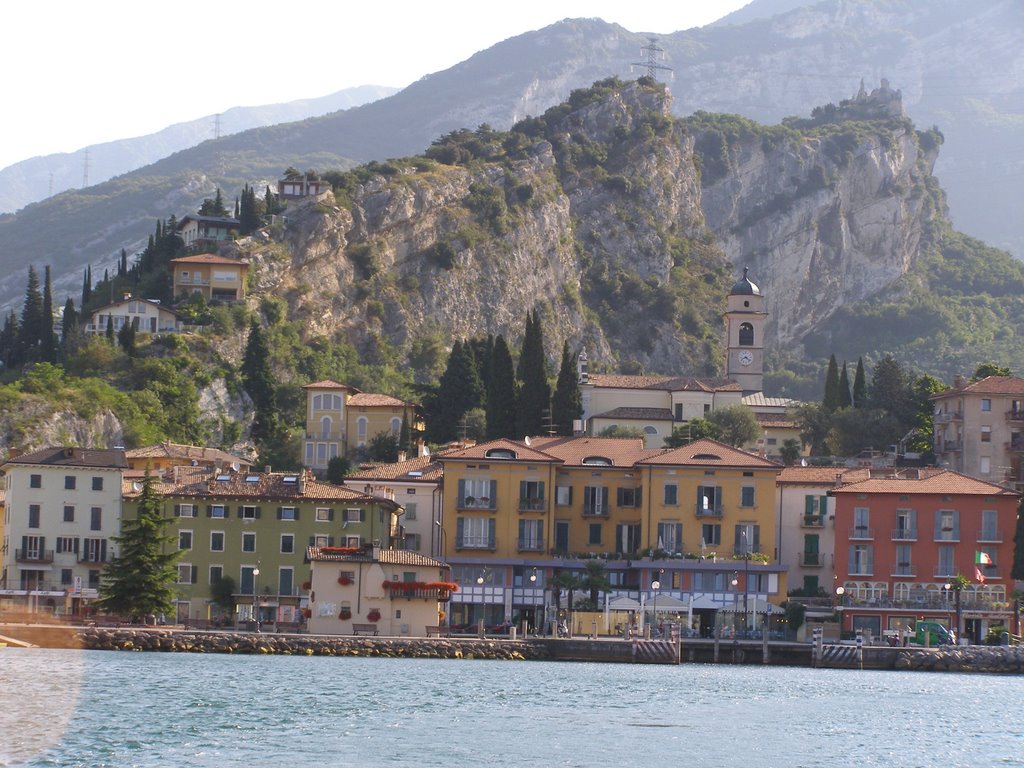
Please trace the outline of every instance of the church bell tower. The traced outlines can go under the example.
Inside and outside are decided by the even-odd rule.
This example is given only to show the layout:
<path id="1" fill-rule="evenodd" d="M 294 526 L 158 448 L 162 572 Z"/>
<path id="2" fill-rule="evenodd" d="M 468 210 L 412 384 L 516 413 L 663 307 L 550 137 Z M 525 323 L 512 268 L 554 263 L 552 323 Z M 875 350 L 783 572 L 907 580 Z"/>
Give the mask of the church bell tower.
<path id="1" fill-rule="evenodd" d="M 748 278 L 748 269 L 744 267 L 742 278 L 733 286 L 727 300 L 727 309 L 724 314 L 727 338 L 726 376 L 740 384 L 745 395 L 763 390 L 764 348 L 764 333 L 767 314 L 764 308 L 764 298 L 759 287 Z"/>

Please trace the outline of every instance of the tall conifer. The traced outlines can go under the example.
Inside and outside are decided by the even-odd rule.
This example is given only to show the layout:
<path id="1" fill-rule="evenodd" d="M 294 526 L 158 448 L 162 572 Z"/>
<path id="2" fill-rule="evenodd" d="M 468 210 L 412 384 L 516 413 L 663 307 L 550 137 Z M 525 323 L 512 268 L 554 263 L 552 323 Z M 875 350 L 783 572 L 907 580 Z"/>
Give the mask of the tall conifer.
<path id="1" fill-rule="evenodd" d="M 40 357 L 40 342 L 43 332 L 43 298 L 40 288 L 38 276 L 33 266 L 29 265 L 25 300 L 23 305 L 19 329 L 17 359 L 19 364 L 38 361 Z"/>
<path id="2" fill-rule="evenodd" d="M 826 375 L 824 395 L 822 404 L 824 410 L 828 413 L 832 413 L 837 409 L 839 401 L 839 379 L 837 362 L 834 353 L 830 358 Z"/>
<path id="3" fill-rule="evenodd" d="M 852 403 L 848 373 L 846 360 L 845 360 L 841 370 L 838 385 L 838 409 L 849 408 Z"/>
<path id="4" fill-rule="evenodd" d="M 51 273 L 50 266 L 46 265 L 45 272 L 43 294 L 42 315 L 40 321 L 40 359 L 45 362 L 57 363 L 57 347 L 54 326 L 54 316 L 51 285 Z"/>
<path id="5" fill-rule="evenodd" d="M 867 402 L 867 387 L 865 371 L 862 357 L 858 358 L 852 394 L 852 404 L 854 408 L 864 408 Z"/>
<path id="6" fill-rule="evenodd" d="M 511 354 L 503 336 L 499 334 L 493 341 L 486 406 L 487 428 L 488 439 L 505 438 L 514 438 L 516 434 L 516 381 Z"/>
<path id="7" fill-rule="evenodd" d="M 583 411 L 582 404 L 582 398 L 576 366 L 575 356 L 571 354 L 567 340 L 563 345 L 560 368 L 552 401 L 552 418 L 558 435 L 569 436 L 573 435 L 573 422 L 581 417 Z"/>
<path id="8" fill-rule="evenodd" d="M 545 414 L 550 407 L 551 394 L 543 343 L 543 329 L 538 311 L 534 310 L 527 320 L 523 344 L 517 371 L 520 386 L 517 407 L 517 435 L 520 437 L 543 434 L 545 427 Z"/>
<path id="9" fill-rule="evenodd" d="M 254 418 L 251 433 L 254 440 L 261 443 L 276 433 L 278 425 L 276 402 L 276 390 L 270 366 L 270 356 L 268 344 L 259 324 L 254 318 L 250 324 L 249 335 L 243 355 L 241 371 L 245 388 L 254 404 Z"/>

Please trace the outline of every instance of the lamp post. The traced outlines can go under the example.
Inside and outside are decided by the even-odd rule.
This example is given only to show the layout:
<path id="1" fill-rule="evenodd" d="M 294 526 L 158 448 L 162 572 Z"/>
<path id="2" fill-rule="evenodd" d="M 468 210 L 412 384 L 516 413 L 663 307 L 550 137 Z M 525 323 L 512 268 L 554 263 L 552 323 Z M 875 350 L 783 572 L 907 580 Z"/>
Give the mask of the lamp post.
<path id="1" fill-rule="evenodd" d="M 439 553 L 442 560 L 446 559 L 446 532 L 440 520 L 435 520 L 434 522 L 439 531 Z"/>
<path id="2" fill-rule="evenodd" d="M 748 606 L 749 584 L 750 545 L 747 536 L 747 529 L 744 527 L 740 529 L 740 533 L 743 543 L 742 551 L 744 560 L 744 630 L 745 634 L 749 630 L 748 623 L 749 610 Z"/>
<path id="3" fill-rule="evenodd" d="M 657 602 L 658 592 L 661 587 L 660 575 L 665 571 L 661 568 L 659 571 L 659 577 L 652 581 L 651 587 L 654 593 L 653 597 L 654 617 L 655 626 L 659 628 L 657 610 Z"/>
<path id="4" fill-rule="evenodd" d="M 947 622 L 952 629 L 952 615 L 949 598 L 949 593 L 953 586 L 952 584 L 947 582 L 944 586 L 945 605 L 947 610 Z"/>
<path id="5" fill-rule="evenodd" d="M 738 639 L 737 623 L 736 618 L 738 614 L 738 586 L 739 582 L 738 577 L 738 572 L 734 571 L 733 576 L 730 583 L 732 587 L 734 594 L 733 628 L 734 635 L 734 639 Z"/>
<path id="6" fill-rule="evenodd" d="M 841 585 L 836 587 L 835 592 L 839 601 L 839 604 L 837 608 L 839 612 L 840 626 L 840 641 L 842 638 L 843 628 L 843 615 L 845 588 Z"/>
<path id="7" fill-rule="evenodd" d="M 253 568 L 253 616 L 255 624 L 255 631 L 260 633 L 260 622 L 257 602 L 258 598 L 258 577 L 260 573 L 259 564 L 260 566 L 260 561 L 258 559 L 256 567 Z"/>

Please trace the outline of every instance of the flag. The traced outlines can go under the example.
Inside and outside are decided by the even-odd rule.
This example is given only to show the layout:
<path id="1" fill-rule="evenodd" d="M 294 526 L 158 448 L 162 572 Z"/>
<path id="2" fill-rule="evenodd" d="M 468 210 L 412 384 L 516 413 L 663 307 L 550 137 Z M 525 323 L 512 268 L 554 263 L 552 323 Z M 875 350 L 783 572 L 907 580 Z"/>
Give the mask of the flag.
<path id="1" fill-rule="evenodd" d="M 989 554 L 983 551 L 977 551 L 976 554 L 976 559 L 975 561 L 977 565 L 992 565 L 993 561 Z"/>
<path id="2" fill-rule="evenodd" d="M 980 583 L 985 583 L 985 577 L 981 572 L 980 568 L 976 567 L 975 574 L 976 580 Z"/>

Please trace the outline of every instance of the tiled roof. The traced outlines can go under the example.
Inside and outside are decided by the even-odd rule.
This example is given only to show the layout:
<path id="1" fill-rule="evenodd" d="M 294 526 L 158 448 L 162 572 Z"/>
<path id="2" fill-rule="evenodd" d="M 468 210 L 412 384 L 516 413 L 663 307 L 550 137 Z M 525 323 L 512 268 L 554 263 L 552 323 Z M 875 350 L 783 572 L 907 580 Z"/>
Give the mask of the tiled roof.
<path id="1" fill-rule="evenodd" d="M 949 470 L 938 470 L 924 473 L 924 477 L 913 477 L 905 475 L 898 477 L 872 478 L 834 489 L 833 494 L 845 493 L 912 494 L 977 495 L 991 496 L 1002 495 L 1017 496 L 1016 492 L 995 484 L 983 481 Z"/>
<path id="2" fill-rule="evenodd" d="M 781 465 L 761 457 L 710 439 L 699 439 L 683 447 L 659 451 L 657 455 L 639 462 L 646 465 L 673 466 L 714 466 L 771 469 L 782 469 Z"/>
<path id="3" fill-rule="evenodd" d="M 592 418 L 612 419 L 630 419 L 656 421 L 672 420 L 673 416 L 670 409 L 645 407 L 619 407 L 603 413 L 594 415 Z"/>
<path id="4" fill-rule="evenodd" d="M 128 297 L 99 307 L 91 311 L 91 314 L 101 313 L 112 308 L 126 305 L 130 303 L 145 303 L 154 306 L 175 316 L 176 317 L 181 317 L 176 311 L 165 305 L 161 304 L 160 300 L 146 298 L 146 299 L 132 297 Z"/>
<path id="5" fill-rule="evenodd" d="M 165 442 L 129 450 L 125 452 L 127 459 L 162 458 L 182 459 L 189 462 L 193 460 L 218 463 L 229 465 L 236 462 L 243 466 L 250 466 L 251 463 L 232 454 L 213 448 Z"/>
<path id="6" fill-rule="evenodd" d="M 381 498 L 371 497 L 346 487 L 319 481 L 299 472 L 235 472 L 227 470 L 213 470 L 203 467 L 175 467 L 173 479 L 161 485 L 161 492 L 165 495 L 222 498 L 253 498 L 274 499 L 350 501 L 361 503 L 384 502 Z M 286 477 L 296 480 L 286 482 Z"/>
<path id="7" fill-rule="evenodd" d="M 586 460 L 598 457 L 608 459 L 614 467 L 631 467 L 641 460 L 662 453 L 661 450 L 644 448 L 643 438 L 565 437 L 531 437 L 531 445 L 560 460 L 567 466 L 586 466 L 592 463 Z"/>
<path id="8" fill-rule="evenodd" d="M 248 267 L 249 263 L 245 261 L 215 254 L 206 253 L 176 258 L 171 260 L 171 263 L 198 264 L 205 264 L 228 265 Z"/>
<path id="9" fill-rule="evenodd" d="M 786 408 L 799 406 L 804 403 L 798 400 L 782 397 L 768 397 L 762 392 L 755 392 L 742 397 L 742 403 L 749 407 L 775 407 Z"/>
<path id="10" fill-rule="evenodd" d="M 702 391 L 707 392 L 730 391 L 742 391 L 740 385 L 733 380 L 721 378 L 705 378 L 661 376 L 618 375 L 614 374 L 589 374 L 588 383 L 599 388 L 641 389 L 672 391 Z"/>
<path id="11" fill-rule="evenodd" d="M 789 466 L 783 468 L 778 477 L 776 483 L 781 484 L 806 485 L 823 485 L 834 486 L 837 481 L 837 476 L 841 478 L 840 483 L 857 482 L 868 478 L 871 474 L 867 468 L 861 468 L 849 469 L 843 466 L 817 467 Z"/>
<path id="12" fill-rule="evenodd" d="M 356 394 L 360 391 L 354 387 L 331 380 L 327 380 L 323 380 L 304 385 L 303 389 L 315 389 L 346 390 Z"/>
<path id="13" fill-rule="evenodd" d="M 346 552 L 341 548 L 309 546 L 307 550 L 307 560 L 312 561 L 337 562 L 378 562 L 384 564 L 443 568 L 447 567 L 445 563 L 418 553 L 406 550 L 384 549 L 377 549 L 375 553 L 371 547 L 358 552 Z"/>
<path id="14" fill-rule="evenodd" d="M 758 424 L 763 427 L 786 428 L 794 428 L 798 427 L 798 422 L 788 418 L 783 414 L 761 413 L 755 413 L 754 415 Z"/>
<path id="15" fill-rule="evenodd" d="M 128 467 L 123 449 L 99 449 L 72 447 L 49 447 L 11 458 L 6 465 L 43 465 L 69 467 L 115 469 L 124 469 Z"/>
<path id="16" fill-rule="evenodd" d="M 353 395 L 348 401 L 348 405 L 354 407 L 371 407 L 375 406 L 379 407 L 383 406 L 390 407 L 403 407 L 408 405 L 406 402 L 386 394 L 368 393 L 359 393 Z"/>
<path id="17" fill-rule="evenodd" d="M 436 456 L 425 456 L 415 458 L 402 462 L 381 465 L 365 470 L 361 470 L 346 477 L 346 480 L 401 480 L 411 482 L 438 482 L 443 476 L 443 469 Z M 412 471 L 421 474 L 409 476 Z"/>
<path id="18" fill-rule="evenodd" d="M 524 442 L 502 438 L 483 443 L 460 450 L 454 450 L 440 455 L 436 458 L 443 463 L 448 460 L 462 460 L 467 459 L 500 461 L 505 460 L 511 460 L 537 462 L 552 462 L 557 460 L 552 456 L 531 445 L 527 446 Z M 499 456 L 487 456 L 490 451 L 512 451 L 516 459 L 505 459 Z"/>
<path id="19" fill-rule="evenodd" d="M 232 217 L 221 217 L 198 214 L 186 214 L 179 222 L 178 228 L 181 229 L 184 223 L 190 220 L 208 223 L 226 224 L 236 227 L 240 225 L 240 220 Z"/>
<path id="20" fill-rule="evenodd" d="M 1024 395 L 1024 378 L 996 376 L 990 376 L 970 384 L 960 389 L 953 388 L 933 396 L 933 400 L 954 396 L 958 396 L 965 393 L 974 394 Z"/>

